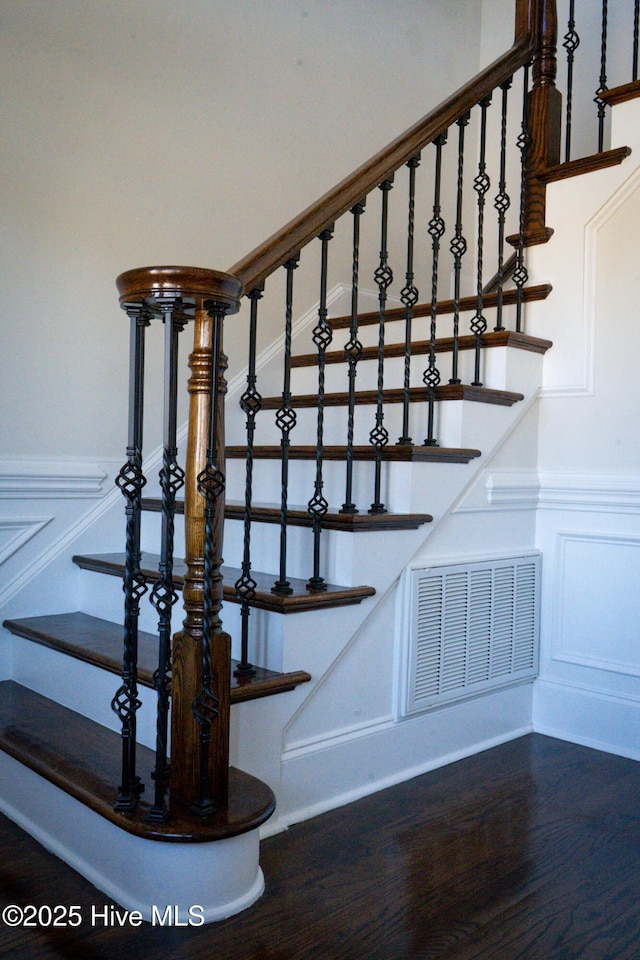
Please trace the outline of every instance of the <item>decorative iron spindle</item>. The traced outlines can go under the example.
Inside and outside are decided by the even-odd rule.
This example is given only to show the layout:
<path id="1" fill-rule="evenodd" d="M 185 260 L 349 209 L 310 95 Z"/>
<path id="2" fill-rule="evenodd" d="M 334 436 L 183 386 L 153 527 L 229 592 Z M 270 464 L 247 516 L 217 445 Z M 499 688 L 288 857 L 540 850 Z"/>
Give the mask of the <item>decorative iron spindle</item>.
<path id="1" fill-rule="evenodd" d="M 486 195 L 490 188 L 490 178 L 487 173 L 486 154 L 487 112 L 492 99 L 489 95 L 480 102 L 481 117 L 480 122 L 480 144 L 478 168 L 478 173 L 474 181 L 474 189 L 477 195 L 477 238 L 476 287 L 477 293 L 475 314 L 471 321 L 470 327 L 475 339 L 474 370 L 474 378 L 473 385 L 482 386 L 480 366 L 481 362 L 481 338 L 487 328 L 487 322 L 483 314 L 483 259 L 484 237 L 484 215 L 486 200 Z"/>
<path id="2" fill-rule="evenodd" d="M 158 666 L 154 676 L 157 699 L 155 784 L 154 803 L 147 816 L 150 821 L 161 822 L 167 819 L 169 811 L 165 800 L 168 774 L 167 754 L 171 659 L 171 623 L 173 606 L 178 602 L 178 593 L 173 582 L 173 562 L 176 495 L 183 485 L 185 474 L 178 464 L 176 439 L 177 423 L 178 338 L 187 320 L 180 298 L 173 300 L 158 300 L 163 316 L 165 334 L 163 434 L 163 463 L 160 473 L 160 483 L 162 494 L 162 517 L 159 577 L 151 592 L 150 599 L 158 615 Z"/>
<path id="3" fill-rule="evenodd" d="M 464 141 L 465 129 L 469 121 L 469 112 L 457 121 L 458 131 L 458 153 L 456 203 L 456 219 L 453 237 L 450 244 L 450 250 L 454 258 L 454 292 L 452 373 L 449 383 L 458 385 L 461 381 L 458 375 L 460 303 L 462 260 L 467 248 L 466 240 L 463 234 L 463 225 L 462 221 L 463 211 L 464 159 Z"/>
<path id="4" fill-rule="evenodd" d="M 504 329 L 502 320 L 503 308 L 504 262 L 505 230 L 506 216 L 511 201 L 506 189 L 507 120 L 508 92 L 511 86 L 511 78 L 500 86 L 502 92 L 501 103 L 500 173 L 499 178 L 499 191 L 494 201 L 494 206 L 498 214 L 498 241 L 497 248 L 498 266 L 496 275 L 497 289 L 497 320 L 495 330 L 500 331 Z"/>
<path id="5" fill-rule="evenodd" d="M 414 283 L 414 237 L 415 215 L 415 190 L 416 170 L 420 162 L 419 155 L 410 160 L 407 165 L 409 172 L 408 226 L 407 233 L 407 260 L 406 281 L 401 293 L 401 300 L 405 308 L 405 346 L 404 369 L 403 398 L 402 434 L 397 444 L 412 445 L 412 439 L 409 435 L 410 383 L 412 332 L 413 310 L 419 298 L 419 292 Z"/>
<path id="6" fill-rule="evenodd" d="M 234 671 L 234 675 L 240 678 L 254 676 L 256 672 L 248 657 L 249 619 L 251 611 L 250 604 L 255 596 L 257 584 L 251 573 L 250 549 L 251 545 L 251 518 L 255 425 L 256 417 L 262 406 L 262 397 L 256 387 L 257 379 L 256 372 L 257 326 L 258 303 L 263 294 L 263 285 L 247 294 L 251 304 L 250 317 L 249 346 L 249 357 L 246 389 L 241 398 L 240 405 L 247 418 L 246 424 L 247 442 L 245 490 L 243 557 L 240 576 L 235 584 L 236 594 L 241 602 L 241 658 Z"/>
<path id="7" fill-rule="evenodd" d="M 293 275 L 299 261 L 298 254 L 284 264 L 287 273 L 286 290 L 284 360 L 284 371 L 282 405 L 276 415 L 276 423 L 282 434 L 281 443 L 282 454 L 281 461 L 280 547 L 280 561 L 279 578 L 271 589 L 274 594 L 289 595 L 294 591 L 287 579 L 287 524 L 290 433 L 296 427 L 297 415 L 291 404 L 291 357 L 292 335 L 293 285 Z"/>
<path id="8" fill-rule="evenodd" d="M 632 72 L 632 80 L 637 82 L 638 76 L 639 46 L 640 28 L 640 0 L 635 0 L 634 5 L 633 39 Z"/>
<path id="9" fill-rule="evenodd" d="M 566 104 L 565 137 L 565 161 L 569 163 L 571 156 L 572 111 L 573 101 L 573 70 L 575 53 L 580 43 L 580 37 L 576 31 L 574 14 L 575 0 L 570 0 L 568 27 L 567 32 L 564 36 L 563 46 L 567 53 L 567 81 Z"/>
<path id="10" fill-rule="evenodd" d="M 381 498 L 382 454 L 389 441 L 389 434 L 384 425 L 384 368 L 385 326 L 387 291 L 393 280 L 393 273 L 388 262 L 388 201 L 389 193 L 393 186 L 393 176 L 381 183 L 379 188 L 382 194 L 381 227 L 381 240 L 379 264 L 373 276 L 378 287 L 379 316 L 378 333 L 378 357 L 375 426 L 370 432 L 369 439 L 375 451 L 374 499 L 369 510 L 370 514 L 382 514 L 387 512 Z"/>
<path id="11" fill-rule="evenodd" d="M 429 351 L 428 365 L 423 375 L 423 381 L 428 390 L 428 421 L 427 436 L 424 441 L 425 446 L 437 446 L 437 441 L 434 434 L 434 421 L 436 389 L 440 382 L 440 374 L 436 364 L 437 307 L 438 303 L 438 281 L 440 242 L 445 230 L 445 222 L 441 215 L 442 149 L 448 139 L 446 133 L 435 139 L 434 143 L 436 150 L 434 188 L 433 214 L 427 228 L 432 240 L 432 272 Z"/>
<path id="12" fill-rule="evenodd" d="M 209 438 L 206 464 L 198 477 L 198 490 L 205 499 L 205 543 L 203 593 L 203 629 L 201 659 L 201 687 L 193 702 L 193 714 L 198 725 L 200 752 L 199 764 L 200 778 L 200 796 L 191 806 L 201 817 L 209 814 L 216 808 L 211 795 L 208 758 L 212 735 L 212 724 L 220 715 L 220 699 L 215 689 L 219 683 L 228 683 L 228 677 L 221 678 L 212 673 L 212 638 L 221 631 L 220 606 L 221 557 L 217 556 L 215 530 L 217 501 L 224 493 L 226 479 L 219 461 L 217 436 L 219 395 L 219 379 L 222 348 L 222 324 L 226 309 L 218 304 L 212 304 L 208 312 L 213 321 L 211 368 L 211 390 L 209 410 Z"/>
<path id="13" fill-rule="evenodd" d="M 359 512 L 353 500 L 353 460 L 355 401 L 355 385 L 357 373 L 357 365 L 362 355 L 363 347 L 358 337 L 359 262 L 360 230 L 360 219 L 365 209 L 365 201 L 363 200 L 351 209 L 353 220 L 351 311 L 349 339 L 344 348 L 345 357 L 348 363 L 348 389 L 346 467 L 346 479 L 345 500 L 339 513 L 353 515 Z"/>
<path id="14" fill-rule="evenodd" d="M 115 808 L 119 810 L 132 810 L 144 788 L 136 772 L 136 712 L 142 704 L 138 697 L 137 679 L 138 629 L 140 600 L 147 590 L 146 579 L 140 568 L 140 544 L 141 492 L 146 483 L 142 467 L 145 345 L 145 329 L 150 323 L 150 311 L 143 303 L 124 303 L 123 307 L 130 319 L 129 407 L 127 461 L 119 472 L 116 482 L 126 499 L 126 545 L 123 587 L 125 596 L 122 682 L 110 705 L 121 721 L 122 751 L 122 773 Z"/>
<path id="15" fill-rule="evenodd" d="M 306 585 L 307 589 L 318 592 L 326 590 L 326 582 L 320 574 L 320 549 L 323 518 L 328 511 L 329 505 L 323 494 L 324 412 L 326 351 L 332 341 L 332 331 L 327 319 L 328 246 L 333 234 L 333 225 L 320 233 L 321 249 L 321 267 L 318 321 L 313 331 L 313 341 L 318 351 L 318 389 L 316 457 L 316 471 L 313 495 L 308 503 L 308 510 L 313 522 L 313 573 Z"/>
<path id="16" fill-rule="evenodd" d="M 528 273 L 524 260 L 524 233 L 527 175 L 526 162 L 530 141 L 527 117 L 527 106 L 528 100 L 530 64 L 526 64 L 523 71 L 523 100 L 521 126 L 521 130 L 517 140 L 517 146 L 520 151 L 521 165 L 519 210 L 519 225 L 518 242 L 516 254 L 516 264 L 513 275 L 517 293 L 516 306 L 516 319 L 515 326 L 516 332 L 522 332 L 523 289 L 528 280 Z"/>
<path id="17" fill-rule="evenodd" d="M 604 148 L 604 131 L 606 111 L 606 102 L 600 97 L 607 89 L 607 53 L 608 31 L 608 0 L 602 0 L 601 56 L 600 67 L 599 85 L 595 95 L 594 100 L 597 106 L 598 130 L 598 152 L 602 152 Z"/>

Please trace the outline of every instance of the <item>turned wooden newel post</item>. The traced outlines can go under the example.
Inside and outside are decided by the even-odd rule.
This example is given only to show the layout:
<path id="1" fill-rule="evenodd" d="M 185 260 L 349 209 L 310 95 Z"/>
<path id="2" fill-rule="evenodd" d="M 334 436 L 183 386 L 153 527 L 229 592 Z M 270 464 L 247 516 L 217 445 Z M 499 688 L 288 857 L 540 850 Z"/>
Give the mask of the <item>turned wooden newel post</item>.
<path id="1" fill-rule="evenodd" d="M 231 275 L 205 269 L 185 267 L 154 267 L 131 271 L 117 279 L 122 301 L 142 301 L 153 311 L 168 300 L 179 301 L 183 310 L 194 317 L 194 345 L 189 360 L 191 375 L 188 385 L 190 401 L 184 485 L 185 559 L 187 568 L 183 590 L 185 617 L 182 630 L 174 636 L 172 654 L 170 796 L 181 799 L 203 816 L 215 809 L 216 801 L 225 799 L 228 787 L 231 638 L 223 631 L 220 615 L 222 600 L 222 554 L 225 472 L 224 407 L 226 358 L 222 352 L 223 317 L 238 311 L 243 284 Z"/>
<path id="2" fill-rule="evenodd" d="M 524 246 L 531 245 L 547 241 L 554 231 L 546 226 L 546 184 L 542 176 L 547 168 L 560 162 L 562 114 L 562 97 L 555 84 L 557 72 L 557 13 L 555 0 L 538 0 L 536 18 L 536 49 L 532 68 L 533 84 L 528 101 L 527 120 L 529 143 L 527 154 L 526 194 L 524 220 Z"/>

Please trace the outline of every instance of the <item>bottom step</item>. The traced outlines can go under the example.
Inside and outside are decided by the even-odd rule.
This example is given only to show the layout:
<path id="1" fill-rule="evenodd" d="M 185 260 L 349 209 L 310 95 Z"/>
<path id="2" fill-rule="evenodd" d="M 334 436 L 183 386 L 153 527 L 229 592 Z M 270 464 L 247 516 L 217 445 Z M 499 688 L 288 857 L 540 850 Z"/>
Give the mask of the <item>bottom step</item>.
<path id="1" fill-rule="evenodd" d="M 0 749 L 125 831 L 148 839 L 177 842 L 206 842 L 235 836 L 258 827 L 270 817 L 276 807 L 273 793 L 266 785 L 247 774 L 231 767 L 229 797 L 210 817 L 200 818 L 183 805 L 172 803 L 172 819 L 167 824 L 147 823 L 146 817 L 153 802 L 153 782 L 151 774 L 155 764 L 154 752 L 139 744 L 137 748 L 140 777 L 147 787 L 133 812 L 114 811 L 113 807 L 120 779 L 122 742 L 118 734 L 71 710 L 12 681 L 0 681 Z"/>
<path id="2" fill-rule="evenodd" d="M 184 809 L 175 809 L 172 822 L 163 826 L 144 822 L 149 803 L 143 794 L 134 813 L 116 813 L 112 806 L 119 777 L 120 737 L 107 729 L 11 681 L 0 682 L 0 810 L 125 910 L 117 915 L 137 924 L 143 920 L 168 925 L 200 924 L 220 920 L 249 907 L 264 891 L 264 879 L 259 863 L 259 828 L 272 813 L 276 804 L 271 790 L 257 779 L 231 768 L 229 797 L 204 821 Z M 139 746 L 140 772 L 148 778 L 152 763 L 152 752 Z M 101 910 L 116 910 L 111 904 Z"/>

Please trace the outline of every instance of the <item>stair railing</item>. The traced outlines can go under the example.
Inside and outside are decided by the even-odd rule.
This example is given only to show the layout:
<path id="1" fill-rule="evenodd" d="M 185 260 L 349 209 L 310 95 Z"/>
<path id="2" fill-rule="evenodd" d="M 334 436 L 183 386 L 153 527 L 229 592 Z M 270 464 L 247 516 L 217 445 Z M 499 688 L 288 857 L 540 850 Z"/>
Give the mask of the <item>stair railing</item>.
<path id="1" fill-rule="evenodd" d="M 222 629 L 222 531 L 225 505 L 226 459 L 245 463 L 244 515 L 237 577 L 224 596 L 240 605 L 241 653 L 237 673 L 242 679 L 252 675 L 248 625 L 258 588 L 252 568 L 255 471 L 260 460 L 279 460 L 279 497 L 269 517 L 279 525 L 279 554 L 270 591 L 276 605 L 330 595 L 322 546 L 327 522 L 357 516 L 366 498 L 371 523 L 384 519 L 390 506 L 384 468 L 392 460 L 462 459 L 475 451 L 447 450 L 440 445 L 438 402 L 483 387 L 486 350 L 523 334 L 525 302 L 548 294 L 548 288 L 527 288 L 526 247 L 550 238 L 545 218 L 545 174 L 560 158 L 561 99 L 556 87 L 557 18 L 555 0 L 515 0 L 515 40 L 510 50 L 226 273 L 178 267 L 132 270 L 118 278 L 121 300 L 131 322 L 130 416 L 127 461 L 118 480 L 127 501 L 127 550 L 123 679 L 113 705 L 122 722 L 123 768 L 118 804 L 124 811 L 134 807 L 141 789 L 135 766 L 137 694 L 137 625 L 141 597 L 148 587 L 140 555 L 140 500 L 146 479 L 142 472 L 144 333 L 149 324 L 162 320 L 166 328 L 164 460 L 161 481 L 163 514 L 161 568 L 153 596 L 159 619 L 158 706 L 155 799 L 150 818 L 164 821 L 175 800 L 206 816 L 224 802 L 228 784 L 230 636 Z M 226 445 L 224 410 L 226 360 L 222 343 L 224 317 L 237 311 L 244 291 L 248 303 L 246 385 L 239 402 L 247 421 L 243 442 Z M 188 443 L 184 479 L 177 465 L 175 446 L 175 365 L 179 332 L 193 319 Z M 296 352 L 296 284 L 314 247 L 320 268 L 313 282 L 318 304 L 310 354 Z M 259 383 L 258 332 L 274 315 L 284 318 L 279 396 L 263 397 Z M 183 592 L 186 619 L 170 644 L 171 615 L 176 593 L 172 567 L 176 492 L 185 480 L 186 573 Z M 291 577 L 289 567 L 289 534 L 293 517 L 313 530 L 312 561 L 305 580 Z M 290 472 L 298 459 L 313 463 L 306 513 L 291 504 Z M 345 446 L 327 443 L 327 414 L 336 404 L 346 407 Z M 317 368 L 316 392 L 297 397 L 292 377 L 304 365 Z M 292 441 L 305 407 L 314 410 L 314 442 L 304 447 Z M 268 307 L 270 277 L 284 270 L 285 300 Z M 349 291 L 350 313 L 331 317 L 330 292 Z M 356 390 L 357 379 L 369 358 L 376 370 L 370 390 Z M 393 442 L 386 411 L 393 405 L 402 410 L 397 442 Z M 345 483 L 340 492 L 326 465 L 336 459 L 344 462 Z M 328 378 L 336 364 L 345 364 L 344 390 L 335 392 Z M 169 662 L 171 666 L 171 760 L 168 764 Z M 390 341 L 387 330 L 398 320 L 403 324 L 400 342 Z M 258 443 L 264 428 L 277 431 L 277 444 Z M 362 463 L 369 471 L 369 491 L 355 469 Z M 363 314 L 362 301 L 374 296 L 376 308 Z M 347 341 L 336 350 L 336 333 L 345 328 Z M 365 428 L 359 407 L 374 410 Z M 495 327 L 490 331 L 485 313 L 495 309 Z M 375 331 L 371 346 L 363 342 L 370 325 Z M 343 505 L 332 518 L 330 502 Z M 452 356 L 445 373 L 444 351 Z M 348 250 L 342 260 L 332 251 Z"/>

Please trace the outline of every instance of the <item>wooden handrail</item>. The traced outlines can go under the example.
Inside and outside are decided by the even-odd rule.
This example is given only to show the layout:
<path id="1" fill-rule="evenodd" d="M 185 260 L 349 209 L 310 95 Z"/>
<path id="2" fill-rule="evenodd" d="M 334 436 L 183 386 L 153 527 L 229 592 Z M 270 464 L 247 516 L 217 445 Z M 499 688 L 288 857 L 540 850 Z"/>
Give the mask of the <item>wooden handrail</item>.
<path id="1" fill-rule="evenodd" d="M 314 239 L 388 177 L 444 132 L 460 117 L 496 88 L 533 57 L 538 33 L 539 9 L 544 0 L 516 0 L 515 31 L 514 43 L 508 51 L 341 182 L 232 267 L 228 272 L 242 281 L 245 292 L 250 292 L 297 252 Z"/>

